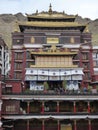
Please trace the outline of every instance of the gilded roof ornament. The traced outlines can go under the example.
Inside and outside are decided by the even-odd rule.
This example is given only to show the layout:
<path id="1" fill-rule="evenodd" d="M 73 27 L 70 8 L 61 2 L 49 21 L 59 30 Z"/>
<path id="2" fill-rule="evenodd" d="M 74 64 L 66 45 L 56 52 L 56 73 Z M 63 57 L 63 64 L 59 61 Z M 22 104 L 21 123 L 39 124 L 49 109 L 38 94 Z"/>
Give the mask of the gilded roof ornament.
<path id="1" fill-rule="evenodd" d="M 38 15 L 38 10 L 36 10 L 36 15 Z"/>
<path id="2" fill-rule="evenodd" d="M 51 16 L 52 13 L 52 7 L 50 2 L 49 10 L 50 11 L 48 11 Z"/>
<path id="3" fill-rule="evenodd" d="M 14 32 L 18 32 L 19 30 L 18 21 L 16 19 L 15 26 L 14 25 L 15 29 Z"/>
<path id="4" fill-rule="evenodd" d="M 65 13 L 65 11 L 63 11 L 63 16 Z"/>
<path id="5" fill-rule="evenodd" d="M 87 33 L 89 33 L 89 29 L 88 26 L 90 22 L 89 21 L 86 25 L 84 32 Z"/>
<path id="6" fill-rule="evenodd" d="M 51 50 L 53 52 L 57 51 L 56 50 L 56 45 L 52 45 Z"/>
<path id="7" fill-rule="evenodd" d="M 84 32 L 89 33 L 89 30 L 87 25 L 84 31 Z"/>

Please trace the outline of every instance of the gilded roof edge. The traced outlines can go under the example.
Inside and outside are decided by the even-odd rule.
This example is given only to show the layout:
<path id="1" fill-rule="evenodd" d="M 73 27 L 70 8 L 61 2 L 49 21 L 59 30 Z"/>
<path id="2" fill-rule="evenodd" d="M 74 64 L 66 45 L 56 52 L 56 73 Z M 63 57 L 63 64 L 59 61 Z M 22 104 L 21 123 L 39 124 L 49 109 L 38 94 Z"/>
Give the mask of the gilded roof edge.
<path id="1" fill-rule="evenodd" d="M 63 15 L 65 14 L 60 14 L 59 13 L 57 14 L 58 13 L 54 14 L 49 15 L 48 13 L 42 12 L 44 13 L 37 14 L 39 15 L 33 14 L 32 15 L 26 14 L 28 18 L 39 18 L 37 19 L 41 18 L 45 19 L 43 18 L 52 19 L 73 19 L 74 17 L 74 20 L 77 16 L 78 15 L 73 16 Z"/>

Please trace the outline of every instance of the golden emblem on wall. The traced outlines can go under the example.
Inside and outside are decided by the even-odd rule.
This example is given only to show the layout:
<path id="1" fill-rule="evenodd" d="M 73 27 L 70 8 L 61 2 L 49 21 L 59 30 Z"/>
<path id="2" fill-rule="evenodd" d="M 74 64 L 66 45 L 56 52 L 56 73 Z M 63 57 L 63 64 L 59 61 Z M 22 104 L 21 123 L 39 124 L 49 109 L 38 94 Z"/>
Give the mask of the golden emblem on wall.
<path id="1" fill-rule="evenodd" d="M 20 43 L 20 40 L 17 40 L 17 43 Z"/>
<path id="2" fill-rule="evenodd" d="M 70 41 L 71 43 L 75 43 L 75 41 L 74 37 L 71 37 Z"/>
<path id="3" fill-rule="evenodd" d="M 53 37 L 47 37 L 47 43 L 50 44 L 54 43 L 57 44 L 59 43 L 59 38 Z"/>
<path id="4" fill-rule="evenodd" d="M 31 43 L 35 43 L 35 39 L 32 35 L 31 39 Z"/>

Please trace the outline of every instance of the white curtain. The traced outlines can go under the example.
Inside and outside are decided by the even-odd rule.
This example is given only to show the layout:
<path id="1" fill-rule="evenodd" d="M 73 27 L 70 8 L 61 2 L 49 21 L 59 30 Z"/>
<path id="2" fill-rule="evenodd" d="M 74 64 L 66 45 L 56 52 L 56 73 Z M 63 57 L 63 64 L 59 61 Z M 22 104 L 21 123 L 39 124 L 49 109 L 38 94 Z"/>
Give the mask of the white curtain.
<path id="1" fill-rule="evenodd" d="M 48 75 L 48 70 L 38 70 L 38 75 Z"/>
<path id="2" fill-rule="evenodd" d="M 59 76 L 59 71 L 51 71 L 53 70 L 49 71 L 49 76 Z"/>
<path id="3" fill-rule="evenodd" d="M 30 81 L 30 90 L 37 91 L 35 90 L 42 91 L 44 90 L 44 85 L 42 84 L 37 84 L 36 82 Z"/>
<path id="4" fill-rule="evenodd" d="M 37 80 L 37 76 L 31 75 L 26 75 L 25 80 L 29 81 L 30 80 Z"/>
<path id="5" fill-rule="evenodd" d="M 60 75 L 62 76 L 67 75 L 71 75 L 71 71 L 69 70 L 65 71 L 67 70 L 62 70 L 64 71 L 60 71 Z"/>
<path id="6" fill-rule="evenodd" d="M 69 70 L 71 69 L 67 70 L 48 70 L 50 71 L 46 70 L 44 70 L 38 69 L 40 70 L 34 69 L 27 69 L 26 71 L 26 75 L 41 75 L 45 76 L 43 75 L 50 76 L 63 76 L 76 75 L 83 75 L 83 71 L 79 69 L 75 69 Z"/>
<path id="7" fill-rule="evenodd" d="M 74 75 L 78 75 L 76 74 L 80 75 L 83 75 L 83 71 L 81 70 L 71 70 L 71 74 Z"/>
<path id="8" fill-rule="evenodd" d="M 37 70 L 33 69 L 29 69 L 31 70 L 26 70 L 26 75 L 37 75 L 38 74 Z"/>

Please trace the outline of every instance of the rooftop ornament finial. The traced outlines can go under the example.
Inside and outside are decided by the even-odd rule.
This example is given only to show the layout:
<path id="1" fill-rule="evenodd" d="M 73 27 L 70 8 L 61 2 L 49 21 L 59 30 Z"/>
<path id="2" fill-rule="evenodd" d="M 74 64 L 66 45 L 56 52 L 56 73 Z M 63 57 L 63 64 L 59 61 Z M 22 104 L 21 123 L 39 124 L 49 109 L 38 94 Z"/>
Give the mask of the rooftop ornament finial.
<path id="1" fill-rule="evenodd" d="M 14 32 L 18 32 L 19 28 L 18 30 L 18 21 L 16 19 L 15 24 L 15 28 Z"/>
<path id="2" fill-rule="evenodd" d="M 84 32 L 89 33 L 88 24 L 90 23 L 87 23 L 86 26 L 85 30 L 84 31 Z"/>
<path id="3" fill-rule="evenodd" d="M 52 13 L 52 7 L 50 2 L 49 10 L 50 11 L 48 11 L 51 16 Z"/>
<path id="4" fill-rule="evenodd" d="M 63 14 L 65 14 L 65 11 L 63 11 Z"/>
<path id="5" fill-rule="evenodd" d="M 36 10 L 36 16 L 38 14 L 38 10 Z"/>

